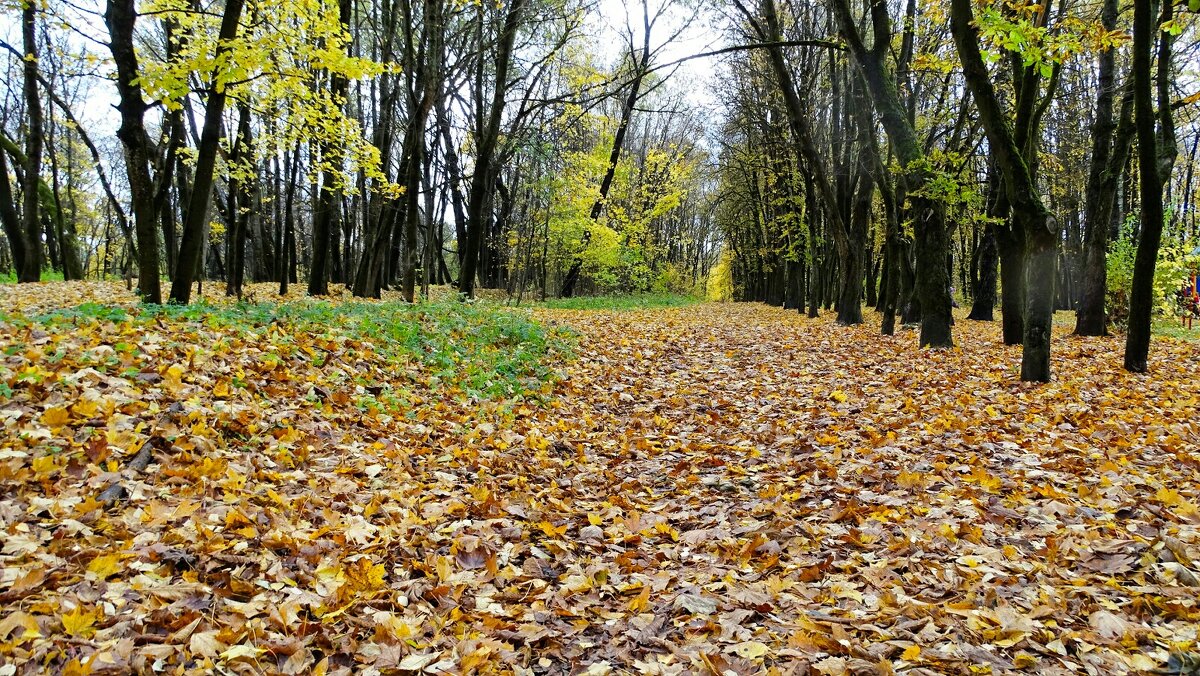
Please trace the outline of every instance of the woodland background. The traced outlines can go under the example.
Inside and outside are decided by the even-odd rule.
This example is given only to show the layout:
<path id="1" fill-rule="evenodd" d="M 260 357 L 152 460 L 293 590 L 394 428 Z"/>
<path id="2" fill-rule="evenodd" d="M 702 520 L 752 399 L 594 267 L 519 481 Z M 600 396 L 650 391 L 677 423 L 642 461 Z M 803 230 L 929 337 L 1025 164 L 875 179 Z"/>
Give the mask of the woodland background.
<path id="1" fill-rule="evenodd" d="M 990 319 L 1001 303 L 1005 343 L 1026 345 L 1028 380 L 1048 379 L 1049 319 L 1055 310 L 1077 310 L 1081 336 L 1132 326 L 1130 369 L 1143 369 L 1151 316 L 1178 313 L 1174 293 L 1196 263 L 1200 82 L 1195 15 L 1187 3 L 968 1 L 760 3 L 516 1 L 506 4 L 447 2 L 114 0 L 95 7 L 59 2 L 10 3 L 3 94 L 0 270 L 20 280 L 135 277 L 144 300 L 187 303 L 201 280 L 224 280 L 226 294 L 240 297 L 246 281 L 305 285 L 311 295 L 329 294 L 331 283 L 367 298 L 394 287 L 409 301 L 430 285 L 451 284 L 470 297 L 477 287 L 503 289 L 510 298 L 673 291 L 837 312 L 841 323 L 859 323 L 862 303 L 882 311 L 884 334 L 900 321 L 922 323 L 921 344 L 950 345 L 950 304 L 971 303 L 973 319 Z M 713 72 L 706 105 L 698 105 L 688 73 L 698 66 Z M 673 44 L 699 33 L 710 47 L 675 59 Z"/>

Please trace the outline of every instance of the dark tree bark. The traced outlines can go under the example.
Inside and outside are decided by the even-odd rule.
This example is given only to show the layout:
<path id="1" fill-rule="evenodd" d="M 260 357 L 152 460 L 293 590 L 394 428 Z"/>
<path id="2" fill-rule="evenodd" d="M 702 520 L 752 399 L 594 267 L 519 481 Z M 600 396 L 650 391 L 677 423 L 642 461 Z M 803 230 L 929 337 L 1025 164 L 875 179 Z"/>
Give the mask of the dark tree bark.
<path id="1" fill-rule="evenodd" d="M 143 116 L 147 107 L 137 80 L 140 74 L 134 43 L 134 27 L 137 14 L 134 0 L 108 0 L 105 17 L 109 32 L 109 46 L 117 72 L 116 83 L 119 97 L 118 110 L 122 121 L 116 133 L 125 151 L 127 174 L 137 242 L 139 293 L 144 303 L 158 304 L 162 301 L 159 271 L 158 219 L 154 205 L 154 186 L 150 172 L 151 153 Z"/>
<path id="2" fill-rule="evenodd" d="M 487 224 L 486 211 L 494 185 L 496 169 L 495 165 L 500 128 L 505 106 L 505 96 L 516 34 L 521 23 L 527 0 L 513 0 L 508 6 L 494 60 L 495 76 L 491 102 L 487 117 L 478 140 L 474 174 L 470 185 L 467 212 L 468 220 L 467 245 L 463 252 L 459 283 L 459 291 L 468 297 L 473 297 L 481 247 Z"/>
<path id="3" fill-rule="evenodd" d="M 325 167 L 322 171 L 320 185 L 316 190 L 312 231 L 312 256 L 307 291 L 310 296 L 329 295 L 331 249 L 334 247 L 333 232 L 338 215 L 339 197 L 335 188 L 337 175 L 332 158 L 338 157 L 338 150 L 334 142 L 324 141 L 320 145 L 320 157 Z M 348 90 L 348 80 L 339 73 L 330 77 L 330 94 L 335 105 L 342 106 Z M 339 0 L 339 20 L 342 26 L 348 29 L 350 24 L 352 4 L 351 0 Z"/>
<path id="4" fill-rule="evenodd" d="M 949 254 L 949 238 L 946 226 L 944 204 L 924 194 L 924 189 L 931 178 L 930 169 L 907 112 L 900 100 L 895 80 L 886 61 L 892 34 L 886 3 L 877 1 L 870 4 L 873 43 L 870 49 L 866 47 L 855 23 L 847 0 L 829 0 L 840 29 L 866 80 L 874 105 L 903 169 L 902 177 L 908 197 L 916 238 L 916 293 L 922 309 L 920 345 L 935 347 L 952 347 L 952 304 L 949 291 L 950 281 L 945 263 Z"/>
<path id="5" fill-rule="evenodd" d="M 210 89 L 205 105 L 205 118 L 196 150 L 197 155 L 188 207 L 185 213 L 175 274 L 171 284 L 170 303 L 189 304 L 192 283 L 201 272 L 200 267 L 201 256 L 204 246 L 204 236 L 212 196 L 215 170 L 221 135 L 221 124 L 227 98 L 226 88 L 220 84 L 220 74 L 214 69 L 210 83 Z M 231 50 L 230 42 L 236 37 L 244 0 L 227 0 L 218 36 L 216 63 L 221 63 Z"/>
<path id="6" fill-rule="evenodd" d="M 1111 47 L 1098 55 L 1098 88 L 1092 133 L 1093 144 L 1085 195 L 1085 233 L 1083 275 L 1083 291 L 1077 311 L 1075 334 L 1082 336 L 1107 336 L 1107 316 L 1105 306 L 1107 283 L 1106 257 L 1109 227 L 1115 205 L 1116 183 L 1122 170 L 1129 145 L 1122 137 L 1131 137 L 1131 98 L 1123 98 L 1119 124 L 1114 116 L 1116 47 Z M 1115 30 L 1118 16 L 1118 0 L 1104 0 L 1101 16 L 1103 27 L 1109 31 Z"/>
<path id="7" fill-rule="evenodd" d="M 1015 228 L 1025 237 L 1025 283 L 1024 325 L 1021 379 L 1027 381 L 1050 382 L 1050 350 L 1058 233 L 1057 223 L 1041 201 L 1031 170 L 1023 156 L 1015 134 L 1000 104 L 980 51 L 977 28 L 973 24 L 970 0 L 951 0 L 951 29 L 964 70 L 964 77 L 974 99 L 994 157 L 1002 174 Z"/>
<path id="8" fill-rule="evenodd" d="M 245 257 L 245 246 L 253 204 L 253 186 L 240 178 L 234 177 L 229 180 L 229 207 L 228 221 L 230 225 L 227 229 L 227 248 L 226 295 L 241 298 L 246 264 Z M 249 107 L 243 104 L 238 107 L 239 113 L 237 134 L 229 160 L 231 165 L 236 165 L 244 161 L 246 155 L 250 153 L 251 136 Z"/>
<path id="9" fill-rule="evenodd" d="M 24 97 L 28 127 L 26 135 L 24 177 L 22 189 L 22 228 L 24 232 L 24 258 L 18 266 L 18 282 L 36 282 L 40 280 L 43 261 L 42 228 L 39 193 L 44 142 L 44 126 L 40 94 L 38 90 L 38 59 L 36 37 L 36 16 L 38 4 L 32 1 L 24 3 L 22 14 Z"/>
<path id="10" fill-rule="evenodd" d="M 298 172 L 300 149 L 298 140 L 291 153 L 290 164 L 287 174 L 283 211 L 283 219 L 281 239 L 281 250 L 279 258 L 279 294 L 284 297 L 288 292 L 289 282 L 295 278 L 296 254 L 294 203 L 295 195 L 299 178 Z"/>
<path id="11" fill-rule="evenodd" d="M 1177 149 L 1169 93 L 1169 79 L 1172 54 L 1172 38 L 1169 32 L 1156 30 L 1159 24 L 1171 20 L 1173 9 L 1172 2 L 1167 0 L 1162 3 L 1162 17 L 1160 23 L 1155 22 L 1152 2 L 1135 3 L 1134 17 L 1132 66 L 1134 113 L 1138 145 L 1139 191 L 1141 206 L 1140 235 L 1134 264 L 1129 313 L 1129 322 L 1123 365 L 1130 372 L 1143 373 L 1147 371 L 1154 298 L 1154 274 L 1164 223 L 1163 184 L 1173 165 Z M 1159 35 L 1157 94 L 1159 110 L 1156 118 L 1152 93 L 1151 54 L 1155 32 Z"/>
<path id="12" fill-rule="evenodd" d="M 441 70 L 443 22 L 443 12 L 444 4 L 442 0 L 425 0 L 423 21 L 422 42 L 423 56 L 418 58 L 420 65 L 416 84 L 419 96 L 409 121 L 408 135 L 406 139 L 408 162 L 404 175 L 405 193 L 403 197 L 405 208 L 405 246 L 401 290 L 406 302 L 414 302 L 417 266 L 417 237 L 419 221 L 418 199 L 421 186 L 421 170 L 427 150 L 425 146 L 426 124 L 435 99 L 441 92 L 439 78 Z"/>
<path id="13" fill-rule="evenodd" d="M 773 0 L 761 0 L 759 8 L 764 23 L 760 26 L 750 12 L 739 4 L 739 8 L 745 16 L 755 22 L 755 28 L 766 52 L 785 104 L 789 126 L 796 146 L 796 152 L 825 208 L 824 212 L 838 257 L 841 262 L 843 284 L 836 288 L 830 279 L 823 281 L 821 287 L 831 302 L 835 287 L 840 297 L 838 305 L 838 322 L 846 325 L 862 323 L 861 305 L 863 241 L 866 233 L 866 218 L 856 220 L 853 213 L 845 214 L 839 209 L 840 203 L 827 164 L 819 151 L 790 69 L 782 53 L 782 31 Z M 873 192 L 873 184 L 869 181 L 862 186 L 867 193 Z M 811 210 L 816 204 L 809 204 Z"/>
<path id="14" fill-rule="evenodd" d="M 5 235 L 8 241 L 14 265 L 19 277 L 22 269 L 25 256 L 26 245 L 25 236 L 19 215 L 15 207 L 14 195 L 8 173 L 7 153 L 0 151 L 0 221 L 3 225 Z"/>
<path id="15" fill-rule="evenodd" d="M 454 218 L 457 246 L 456 254 L 461 268 L 462 260 L 465 250 L 467 238 L 467 219 L 462 191 L 463 178 L 458 155 L 451 134 L 451 127 L 449 117 L 445 107 L 444 97 L 438 97 L 436 109 L 439 132 L 441 136 L 452 211 Z"/>
<path id="16" fill-rule="evenodd" d="M 996 293 L 998 278 L 999 255 L 994 224 L 985 225 L 983 237 L 975 254 L 975 266 L 978 274 L 972 292 L 973 300 L 972 309 L 966 318 L 978 321 L 994 321 L 994 309 L 997 299 Z"/>

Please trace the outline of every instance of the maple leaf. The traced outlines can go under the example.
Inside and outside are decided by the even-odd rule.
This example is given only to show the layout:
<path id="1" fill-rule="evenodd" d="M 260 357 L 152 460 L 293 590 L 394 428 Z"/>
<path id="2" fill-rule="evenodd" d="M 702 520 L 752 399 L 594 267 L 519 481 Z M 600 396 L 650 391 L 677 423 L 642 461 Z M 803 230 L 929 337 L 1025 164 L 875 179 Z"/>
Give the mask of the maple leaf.
<path id="1" fill-rule="evenodd" d="M 64 631 L 69 635 L 87 638 L 95 633 L 94 624 L 104 615 L 99 609 L 91 610 L 86 610 L 80 605 L 60 616 Z"/>
<path id="2" fill-rule="evenodd" d="M 87 566 L 87 571 L 93 574 L 101 580 L 106 579 L 120 572 L 121 568 L 121 556 L 116 554 L 95 557 Z"/>
<path id="3" fill-rule="evenodd" d="M 65 407 L 55 406 L 47 409 L 41 416 L 41 421 L 45 424 L 51 427 L 61 427 L 68 424 L 71 419 L 70 413 Z"/>

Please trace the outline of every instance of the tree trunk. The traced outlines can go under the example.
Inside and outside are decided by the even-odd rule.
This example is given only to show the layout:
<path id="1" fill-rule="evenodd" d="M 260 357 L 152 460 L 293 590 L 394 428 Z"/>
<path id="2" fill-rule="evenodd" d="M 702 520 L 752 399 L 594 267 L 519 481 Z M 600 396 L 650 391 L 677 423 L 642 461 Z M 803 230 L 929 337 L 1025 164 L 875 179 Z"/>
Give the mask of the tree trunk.
<path id="1" fill-rule="evenodd" d="M 473 297 L 481 247 L 487 226 L 485 209 L 490 202 L 490 194 L 493 189 L 496 170 L 494 166 L 500 130 L 506 99 L 506 91 L 516 35 L 522 19 L 527 0 L 513 0 L 508 6 L 494 62 L 495 66 L 494 89 L 486 123 L 482 127 L 483 132 L 478 139 L 475 167 L 469 191 L 467 215 L 468 219 L 467 247 L 463 253 L 459 284 L 459 291 L 468 297 Z"/>
<path id="2" fill-rule="evenodd" d="M 1099 53 L 1098 90 L 1092 130 L 1093 146 L 1085 194 L 1085 216 L 1086 232 L 1084 245 L 1083 290 L 1077 312 L 1075 334 L 1082 336 L 1107 336 L 1107 315 L 1105 307 L 1107 284 L 1107 269 L 1106 260 L 1109 226 L 1115 206 L 1116 183 L 1122 170 L 1129 145 L 1121 136 L 1129 137 L 1131 130 L 1131 98 L 1123 97 L 1119 124 L 1114 118 L 1116 46 Z M 1118 0 L 1104 0 L 1101 17 L 1105 30 L 1112 31 L 1116 29 L 1118 13 Z"/>
<path id="3" fill-rule="evenodd" d="M 137 14 L 134 0 L 108 0 L 105 16 L 110 38 L 109 45 L 117 72 L 116 81 L 119 96 L 118 109 L 122 121 L 116 133 L 124 147 L 129 188 L 137 242 L 139 293 L 144 303 L 158 304 L 162 301 L 159 268 L 158 224 L 154 207 L 154 187 L 149 168 L 150 158 L 147 133 L 144 124 L 145 103 L 137 80 L 140 75 L 134 44 L 134 26 Z"/>
<path id="4" fill-rule="evenodd" d="M 978 321 L 993 321 L 998 277 L 999 256 L 996 237 L 996 225 L 988 223 L 985 228 L 983 237 L 975 256 L 978 275 L 972 292 L 973 300 L 972 308 L 967 318 Z"/>
<path id="5" fill-rule="evenodd" d="M 241 298 L 246 264 L 245 257 L 245 244 L 251 215 L 253 188 L 235 174 L 229 181 L 229 208 L 227 235 L 227 254 L 226 295 Z M 250 153 L 251 136 L 249 107 L 243 104 L 238 107 L 239 111 L 238 129 L 229 161 L 235 172 L 244 168 L 235 166 L 244 161 L 246 155 Z"/>
<path id="6" fill-rule="evenodd" d="M 910 207 L 916 240 L 916 294 L 922 308 L 920 346 L 952 347 L 952 304 L 949 291 L 950 281 L 945 263 L 949 254 L 949 238 L 946 227 L 944 204 L 922 195 L 923 189 L 931 178 L 925 157 L 907 113 L 900 100 L 894 77 L 887 67 L 886 55 L 892 36 L 886 3 L 874 2 L 870 8 L 873 31 L 873 45 L 869 51 L 864 44 L 853 19 L 847 0 L 830 0 L 840 28 L 866 80 L 876 110 L 904 171 L 903 180 Z"/>
<path id="7" fill-rule="evenodd" d="M 416 88 L 419 92 L 419 100 L 408 122 L 409 127 L 406 145 L 410 145 L 408 152 L 408 165 L 405 169 L 405 244 L 401 293 L 407 302 L 414 303 L 417 266 L 417 237 L 419 221 L 418 199 L 421 186 L 421 170 L 426 152 L 425 143 L 425 128 L 436 98 L 441 90 L 439 76 L 441 69 L 443 0 L 425 0 L 422 35 L 424 57 L 417 73 Z"/>
<path id="8" fill-rule="evenodd" d="M 171 286 L 170 299 L 171 303 L 186 304 L 190 302 L 191 286 L 197 274 L 202 274 L 199 265 L 204 246 L 204 238 L 213 188 L 215 170 L 221 135 L 221 126 L 227 95 L 226 88 L 222 85 L 219 67 L 213 71 L 208 98 L 205 105 L 205 117 L 197 147 L 197 155 L 188 207 L 185 214 L 175 275 Z M 244 0 L 227 0 L 219 32 L 215 63 L 222 63 L 231 50 L 230 43 L 236 36 Z"/>
<path id="9" fill-rule="evenodd" d="M 0 221 L 3 225 L 5 235 L 9 244 L 13 265 L 20 276 L 26 254 L 26 245 L 25 236 L 19 215 L 15 207 L 15 198 L 8 174 L 7 153 L 0 151 Z"/>
<path id="10" fill-rule="evenodd" d="M 337 174 L 334 167 L 334 158 L 338 156 L 338 150 L 333 142 L 323 141 L 320 145 L 320 159 L 323 164 L 320 185 L 316 192 L 312 231 L 312 261 L 309 273 L 307 293 L 311 296 L 329 295 L 331 249 L 335 246 L 333 236 L 339 205 L 339 197 L 335 189 Z M 344 101 L 348 90 L 348 80 L 343 75 L 335 74 L 330 77 L 330 97 L 335 102 Z M 346 30 L 350 27 L 352 4 L 351 0 L 339 0 L 339 21 Z"/>
<path id="11" fill-rule="evenodd" d="M 44 139 L 43 118 L 40 95 L 38 89 L 38 60 L 35 30 L 38 3 L 30 1 L 24 4 L 22 14 L 24 93 L 28 126 L 26 138 L 23 192 L 22 223 L 25 236 L 25 256 L 18 268 L 18 281 L 23 282 L 40 282 L 43 261 L 42 226 L 40 207 L 40 180 Z"/>
<path id="12" fill-rule="evenodd" d="M 1001 172 L 1015 230 L 1025 237 L 1025 287 L 1024 326 L 1021 380 L 1049 383 L 1051 331 L 1054 307 L 1054 286 L 1058 231 L 1057 224 L 1040 199 L 1031 169 L 1024 159 L 1006 114 L 1002 111 L 994 88 L 980 51 L 977 29 L 972 22 L 970 0 L 951 0 L 951 30 L 963 67 L 965 81 L 974 99 L 994 157 Z"/>
<path id="13" fill-rule="evenodd" d="M 1173 11 L 1172 1 L 1162 1 L 1162 19 L 1156 24 L 1151 1 L 1135 3 L 1134 17 L 1132 66 L 1134 113 L 1138 145 L 1139 191 L 1141 206 L 1140 236 L 1135 257 L 1129 311 L 1129 322 L 1123 366 L 1130 372 L 1143 373 L 1147 371 L 1154 298 L 1154 272 L 1164 224 L 1163 182 L 1170 174 L 1176 151 L 1169 88 L 1172 37 L 1169 32 L 1156 30 L 1156 26 L 1171 20 Z M 1151 52 L 1155 33 L 1159 35 L 1158 72 L 1158 134 L 1155 130 L 1156 119 L 1152 94 Z"/>

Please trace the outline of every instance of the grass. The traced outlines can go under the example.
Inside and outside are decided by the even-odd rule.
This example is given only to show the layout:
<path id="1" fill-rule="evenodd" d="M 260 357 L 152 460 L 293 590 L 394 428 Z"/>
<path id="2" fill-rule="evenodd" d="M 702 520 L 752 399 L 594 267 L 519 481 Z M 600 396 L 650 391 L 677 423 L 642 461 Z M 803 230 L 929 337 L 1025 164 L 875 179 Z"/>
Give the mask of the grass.
<path id="1" fill-rule="evenodd" d="M 535 306 L 553 309 L 578 310 L 610 310 L 622 311 L 669 307 L 681 307 L 691 305 L 702 301 L 697 297 L 675 294 L 632 294 L 630 295 L 592 296 L 552 299 L 536 303 Z"/>
<path id="2" fill-rule="evenodd" d="M 43 270 L 40 281 L 45 282 L 56 281 L 60 282 L 64 280 L 62 271 L 52 270 Z M 15 271 L 0 272 L 0 284 L 17 284 L 17 276 Z"/>
<path id="3" fill-rule="evenodd" d="M 1193 328 L 1188 328 L 1180 323 L 1179 317 L 1164 317 L 1155 319 L 1152 325 L 1152 332 L 1154 336 L 1169 337 L 1184 340 L 1200 340 L 1200 320 L 1195 320 L 1193 324 Z"/>
<path id="4" fill-rule="evenodd" d="M 214 305 L 202 302 L 184 306 L 134 306 L 129 308 L 91 303 L 31 316 L 0 316 L 0 320 L 16 325 L 38 324 L 49 330 L 66 331 L 106 324 L 128 324 L 137 328 L 176 323 L 197 323 L 249 338 L 273 325 L 286 336 L 304 336 L 305 341 L 320 338 L 344 338 L 366 343 L 383 358 L 400 363 L 416 361 L 429 376 L 432 385 L 445 387 L 465 397 L 493 399 L 536 395 L 557 375 L 552 365 L 571 356 L 573 336 L 568 330 L 545 327 L 525 313 L 489 303 L 468 304 L 450 300 L 413 304 L 401 302 L 331 302 L 316 299 L 279 303 L 261 302 Z"/>

